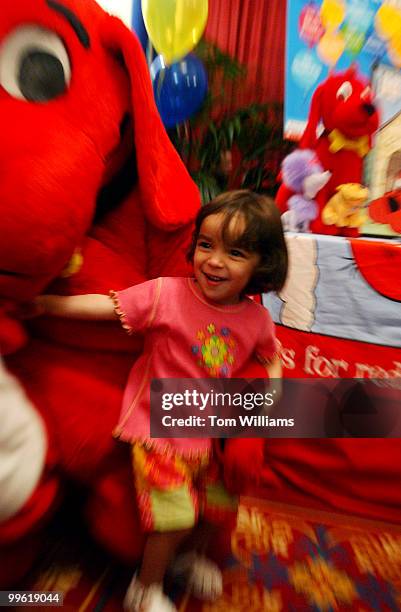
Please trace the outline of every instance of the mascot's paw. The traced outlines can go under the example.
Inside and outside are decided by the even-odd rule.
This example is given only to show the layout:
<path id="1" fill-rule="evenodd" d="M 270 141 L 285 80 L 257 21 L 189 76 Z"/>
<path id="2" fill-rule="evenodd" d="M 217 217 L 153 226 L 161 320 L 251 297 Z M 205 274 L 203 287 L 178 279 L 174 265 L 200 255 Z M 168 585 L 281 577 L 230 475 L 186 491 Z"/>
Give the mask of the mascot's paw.
<path id="1" fill-rule="evenodd" d="M 18 512 L 32 494 L 41 477 L 44 468 L 47 445 L 45 429 L 39 416 L 16 379 L 7 372 L 2 361 L 0 361 L 0 492 L 0 520 L 4 521 Z"/>
<path id="2" fill-rule="evenodd" d="M 25 344 L 26 340 L 25 331 L 19 322 L 12 318 L 4 311 L 0 310 L 0 354 L 4 355 L 15 352 Z"/>
<path id="3" fill-rule="evenodd" d="M 91 493 L 88 498 L 85 512 L 90 529 L 98 541 L 115 555 L 126 562 L 131 564 L 138 561 L 143 552 L 144 542 L 144 536 L 139 527 L 139 520 L 129 455 L 123 446 L 114 457 L 109 459 L 108 470 L 92 483 Z"/>
<path id="4" fill-rule="evenodd" d="M 258 484 L 260 479 L 264 461 L 264 439 L 252 439 L 230 439 L 226 441 L 226 445 L 224 451 L 224 477 L 225 483 L 230 492 L 239 494 L 244 491 L 245 487 L 250 484 Z"/>

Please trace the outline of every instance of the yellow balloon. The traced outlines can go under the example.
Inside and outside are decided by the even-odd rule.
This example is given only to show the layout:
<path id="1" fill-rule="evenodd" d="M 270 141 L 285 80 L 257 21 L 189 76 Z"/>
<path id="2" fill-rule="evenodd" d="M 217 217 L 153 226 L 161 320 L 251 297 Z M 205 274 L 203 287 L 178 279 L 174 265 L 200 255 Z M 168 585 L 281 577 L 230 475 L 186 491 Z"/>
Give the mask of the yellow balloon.
<path id="1" fill-rule="evenodd" d="M 401 10 L 391 5 L 383 4 L 376 13 L 375 20 L 375 27 L 376 31 L 381 38 L 386 40 L 394 38 L 397 36 L 401 36 Z"/>
<path id="2" fill-rule="evenodd" d="M 330 66 L 334 66 L 341 56 L 344 51 L 346 43 L 343 35 L 339 32 L 326 32 L 321 38 L 317 47 L 317 54 L 324 63 Z"/>
<path id="3" fill-rule="evenodd" d="M 324 0 L 321 7 L 320 12 L 321 21 L 324 27 L 328 31 L 332 31 L 339 27 L 345 18 L 346 8 L 344 4 L 343 0 Z"/>
<path id="4" fill-rule="evenodd" d="M 401 68 L 401 35 L 397 35 L 392 38 L 389 42 L 387 52 L 388 50 L 388 55 L 391 61 L 396 68 Z"/>
<path id="5" fill-rule="evenodd" d="M 166 63 L 170 64 L 180 59 L 193 49 L 200 39 L 206 25 L 208 13 L 208 0 L 142 0 L 142 12 L 145 25 L 149 38 L 157 52 L 162 55 Z"/>

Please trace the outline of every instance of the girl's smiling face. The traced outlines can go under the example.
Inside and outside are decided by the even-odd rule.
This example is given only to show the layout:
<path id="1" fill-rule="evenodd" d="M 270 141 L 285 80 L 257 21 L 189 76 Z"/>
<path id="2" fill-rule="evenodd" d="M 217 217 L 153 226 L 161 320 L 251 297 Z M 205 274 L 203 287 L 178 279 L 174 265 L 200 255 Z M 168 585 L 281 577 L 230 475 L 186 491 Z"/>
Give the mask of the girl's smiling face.
<path id="1" fill-rule="evenodd" d="M 248 284 L 256 268 L 260 262 L 260 255 L 235 245 L 245 230 L 245 219 L 240 215 L 233 216 L 226 231 L 231 240 L 224 242 L 222 232 L 222 228 L 225 217 L 224 212 L 208 215 L 202 222 L 196 244 L 194 255 L 194 274 L 203 295 L 209 300 L 224 305 L 234 304 L 240 301 L 242 292 Z"/>

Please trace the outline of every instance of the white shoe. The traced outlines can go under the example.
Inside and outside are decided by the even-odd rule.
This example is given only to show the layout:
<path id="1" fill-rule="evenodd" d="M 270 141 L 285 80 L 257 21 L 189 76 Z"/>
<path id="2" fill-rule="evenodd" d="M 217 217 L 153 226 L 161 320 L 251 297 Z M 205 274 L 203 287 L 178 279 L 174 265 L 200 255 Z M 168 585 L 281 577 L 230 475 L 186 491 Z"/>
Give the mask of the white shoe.
<path id="1" fill-rule="evenodd" d="M 212 561 L 206 557 L 193 552 L 189 552 L 178 556 L 170 569 L 171 573 L 174 577 L 182 576 L 185 580 L 193 595 L 199 599 L 207 601 L 215 601 L 223 594 L 223 585 L 222 574 L 218 566 Z"/>
<path id="2" fill-rule="evenodd" d="M 151 585 L 147 587 L 142 585 L 135 574 L 126 593 L 123 604 L 123 609 L 127 612 L 177 612 L 177 609 L 168 597 L 163 592 L 162 585 L 157 583 Z"/>

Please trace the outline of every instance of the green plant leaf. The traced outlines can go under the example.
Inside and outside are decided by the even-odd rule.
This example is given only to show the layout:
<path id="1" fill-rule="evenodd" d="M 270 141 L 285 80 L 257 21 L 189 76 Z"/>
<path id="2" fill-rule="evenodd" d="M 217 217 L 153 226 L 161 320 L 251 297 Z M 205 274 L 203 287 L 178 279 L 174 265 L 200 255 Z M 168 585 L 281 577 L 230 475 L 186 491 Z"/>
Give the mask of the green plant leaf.
<path id="1" fill-rule="evenodd" d="M 282 133 L 282 104 L 278 102 L 259 103 L 255 102 L 224 114 L 222 110 L 227 106 L 227 100 L 231 100 L 234 82 L 235 89 L 239 89 L 246 74 L 246 67 L 212 43 L 202 40 L 194 51 L 204 63 L 208 74 L 208 93 L 202 106 L 197 113 L 177 129 L 168 131 L 170 138 L 200 189 L 202 201 L 207 202 L 227 187 L 227 178 L 230 184 L 239 184 L 254 190 L 273 194 L 277 186 L 275 181 L 282 159 L 293 149 L 293 144 L 283 140 Z M 228 178 L 221 167 L 221 155 L 223 151 L 231 151 L 235 147 L 240 153 L 240 160 Z"/>

